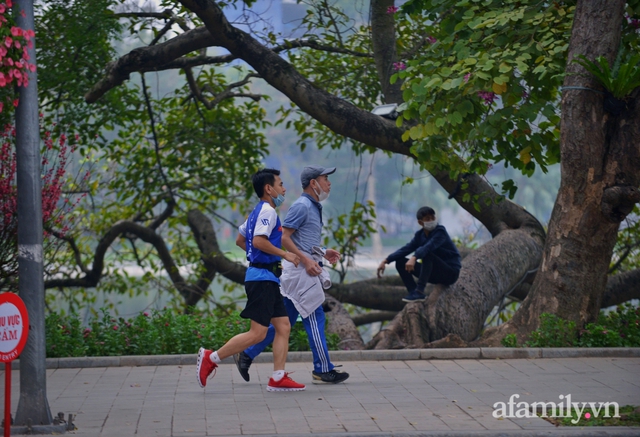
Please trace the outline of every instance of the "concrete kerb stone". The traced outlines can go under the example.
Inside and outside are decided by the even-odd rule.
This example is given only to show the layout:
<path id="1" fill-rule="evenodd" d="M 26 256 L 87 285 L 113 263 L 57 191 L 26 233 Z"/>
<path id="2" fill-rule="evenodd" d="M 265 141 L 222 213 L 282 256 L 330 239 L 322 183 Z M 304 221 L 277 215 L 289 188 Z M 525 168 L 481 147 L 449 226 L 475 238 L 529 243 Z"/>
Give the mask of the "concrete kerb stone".
<path id="1" fill-rule="evenodd" d="M 420 359 L 427 360 L 432 360 L 443 359 L 447 360 L 462 359 L 478 359 L 482 358 L 481 349 L 479 348 L 450 348 L 446 349 L 420 349 Z"/>
<path id="2" fill-rule="evenodd" d="M 540 348 L 542 358 L 564 358 L 587 357 L 635 357 L 640 356 L 639 353 L 640 348 L 609 348 L 600 347 L 596 348 Z"/>
<path id="3" fill-rule="evenodd" d="M 449 360 L 472 359 L 528 359 L 551 358 L 604 357 L 640 357 L 640 348 L 452 348 L 448 349 L 417 349 L 330 351 L 332 362 L 351 361 L 382 361 L 405 360 Z M 128 356 L 112 357 L 90 357 L 46 358 L 46 369 L 95 367 L 144 366 L 183 365 L 194 365 L 196 361 L 196 354 L 175 355 Z M 287 362 L 312 362 L 313 358 L 311 352 L 289 352 Z M 272 362 L 273 358 L 272 353 L 263 353 L 253 360 L 257 363 L 265 363 Z M 19 360 L 14 360 L 12 364 L 12 369 L 19 370 Z M 227 357 L 222 363 L 233 363 L 233 357 Z M 0 370 L 4 370 L 4 363 L 0 363 Z"/>
<path id="4" fill-rule="evenodd" d="M 541 348 L 508 348 L 500 347 L 502 348 L 495 347 L 497 348 L 480 348 L 481 358 L 488 359 L 527 359 L 540 358 L 542 357 Z"/>

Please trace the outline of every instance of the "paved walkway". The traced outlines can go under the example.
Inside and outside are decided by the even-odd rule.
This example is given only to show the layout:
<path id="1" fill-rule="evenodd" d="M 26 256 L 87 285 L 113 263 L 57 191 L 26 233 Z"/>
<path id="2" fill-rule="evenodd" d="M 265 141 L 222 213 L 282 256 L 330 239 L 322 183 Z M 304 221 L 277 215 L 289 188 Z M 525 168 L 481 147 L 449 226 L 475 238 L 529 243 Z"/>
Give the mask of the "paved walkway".
<path id="1" fill-rule="evenodd" d="M 198 386 L 195 375 L 195 354 L 191 364 L 66 368 L 47 369 L 47 395 L 52 413 L 62 412 L 76 414 L 74 422 L 78 429 L 68 434 L 79 436 L 198 436 L 274 435 L 363 436 L 397 435 L 416 436 L 515 436 L 640 435 L 640 428 L 557 428 L 540 418 L 494 418 L 493 414 L 495 402 L 505 402 L 507 409 L 511 395 L 520 395 L 514 402 L 539 402 L 566 403 L 566 396 L 571 395 L 571 402 L 616 402 L 621 406 L 629 404 L 640 405 L 640 357 L 611 357 L 468 359 L 347 360 L 348 354 L 341 354 L 343 368 L 352 375 L 343 385 L 311 385 L 310 362 L 287 362 L 287 369 L 298 382 L 307 384 L 306 392 L 268 393 L 265 387 L 273 369 L 269 362 L 255 362 L 250 370 L 251 382 L 242 380 L 233 363 L 221 364 L 205 390 Z M 13 371 L 12 405 L 14 416 L 19 394 L 19 371 Z"/>

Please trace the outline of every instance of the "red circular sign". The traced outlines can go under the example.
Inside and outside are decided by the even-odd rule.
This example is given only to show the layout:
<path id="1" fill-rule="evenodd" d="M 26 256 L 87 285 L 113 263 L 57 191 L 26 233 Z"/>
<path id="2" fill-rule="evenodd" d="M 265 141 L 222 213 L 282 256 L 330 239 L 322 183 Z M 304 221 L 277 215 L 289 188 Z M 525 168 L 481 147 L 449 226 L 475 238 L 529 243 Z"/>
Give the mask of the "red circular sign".
<path id="1" fill-rule="evenodd" d="M 29 327 L 27 308 L 21 298 L 15 294 L 10 292 L 0 293 L 0 361 L 5 363 L 15 360 L 21 353 L 27 340 Z"/>

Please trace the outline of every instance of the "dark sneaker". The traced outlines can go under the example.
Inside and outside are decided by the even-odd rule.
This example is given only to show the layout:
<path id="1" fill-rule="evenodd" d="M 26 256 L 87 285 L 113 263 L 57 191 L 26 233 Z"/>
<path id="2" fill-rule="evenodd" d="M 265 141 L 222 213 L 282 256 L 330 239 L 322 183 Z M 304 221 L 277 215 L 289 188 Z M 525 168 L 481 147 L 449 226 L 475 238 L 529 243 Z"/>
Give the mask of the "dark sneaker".
<path id="1" fill-rule="evenodd" d="M 414 302 L 422 302 L 426 300 L 427 296 L 423 293 L 418 292 L 414 291 L 415 292 L 412 292 L 408 295 L 402 298 L 402 301 L 407 303 Z"/>
<path id="2" fill-rule="evenodd" d="M 272 378 L 270 378 L 267 386 L 267 390 L 272 392 L 285 391 L 301 391 L 305 390 L 306 386 L 302 384 L 296 382 L 289 377 L 289 373 L 285 373 L 285 375 L 280 381 L 276 381 Z"/>
<path id="3" fill-rule="evenodd" d="M 217 368 L 217 364 L 212 362 L 210 358 L 212 351 L 200 348 L 198 353 L 196 375 L 200 387 L 205 388 L 207 381 L 207 379 L 212 372 Z"/>
<path id="4" fill-rule="evenodd" d="M 312 372 L 312 380 L 313 384 L 335 384 L 343 382 L 349 378 L 349 373 L 337 371 L 334 369 L 330 371 L 323 373 Z"/>
<path id="5" fill-rule="evenodd" d="M 238 354 L 234 354 L 233 357 L 238 370 L 243 379 L 248 382 L 250 381 L 249 369 L 252 363 L 252 359 L 243 351 Z"/>

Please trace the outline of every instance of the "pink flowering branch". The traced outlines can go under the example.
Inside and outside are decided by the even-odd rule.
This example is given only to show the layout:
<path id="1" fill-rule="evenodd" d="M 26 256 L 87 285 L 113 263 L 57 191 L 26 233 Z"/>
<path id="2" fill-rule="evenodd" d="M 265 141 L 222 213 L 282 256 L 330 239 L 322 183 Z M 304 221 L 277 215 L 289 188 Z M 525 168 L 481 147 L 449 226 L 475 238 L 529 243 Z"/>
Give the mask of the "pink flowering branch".
<path id="1" fill-rule="evenodd" d="M 71 198 L 63 193 L 63 188 L 67 182 L 66 171 L 69 156 L 75 151 L 75 145 L 69 145 L 67 136 L 63 134 L 54 139 L 50 131 L 45 131 L 40 134 L 43 141 L 43 150 L 41 163 L 42 173 L 42 212 L 44 232 L 45 247 L 49 248 L 57 244 L 57 240 L 51 238 L 52 234 L 58 238 L 64 237 L 71 227 L 73 217 L 70 213 L 86 195 L 86 192 Z M 0 135 L 0 281 L 0 289 L 5 289 L 16 281 L 17 269 L 17 226 L 18 220 L 17 209 L 16 167 L 15 138 L 16 132 L 13 126 L 8 125 Z M 87 175 L 82 179 L 86 181 Z"/>

